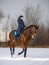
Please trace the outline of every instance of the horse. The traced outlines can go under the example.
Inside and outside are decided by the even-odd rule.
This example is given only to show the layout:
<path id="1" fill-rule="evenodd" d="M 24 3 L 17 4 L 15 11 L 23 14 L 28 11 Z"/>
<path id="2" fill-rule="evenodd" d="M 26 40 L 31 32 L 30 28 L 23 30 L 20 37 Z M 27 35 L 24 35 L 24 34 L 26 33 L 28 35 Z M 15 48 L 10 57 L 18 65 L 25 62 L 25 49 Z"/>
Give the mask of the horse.
<path id="1" fill-rule="evenodd" d="M 37 34 L 38 28 L 40 26 L 33 25 L 29 25 L 31 26 L 26 27 L 23 31 L 18 39 L 15 39 L 14 34 L 13 34 L 15 30 L 11 31 L 9 34 L 10 43 L 9 44 L 11 53 L 11 57 L 13 57 L 15 51 L 15 47 L 19 44 L 21 45 L 22 51 L 18 53 L 18 55 L 22 54 L 24 51 L 24 57 L 26 57 L 27 49 L 27 48 L 30 43 L 29 43 L 31 39 L 36 39 L 37 38 Z"/>

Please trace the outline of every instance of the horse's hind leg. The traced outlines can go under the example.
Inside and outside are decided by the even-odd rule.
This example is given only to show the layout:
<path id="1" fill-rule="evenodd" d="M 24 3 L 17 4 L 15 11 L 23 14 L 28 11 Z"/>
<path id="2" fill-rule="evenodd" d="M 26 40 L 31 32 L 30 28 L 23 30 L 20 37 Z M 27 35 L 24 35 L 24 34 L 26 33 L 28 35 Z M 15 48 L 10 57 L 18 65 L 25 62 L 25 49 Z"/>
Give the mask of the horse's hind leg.
<path id="1" fill-rule="evenodd" d="M 13 51 L 12 46 L 12 42 L 10 42 L 10 47 L 11 57 L 13 57 Z"/>
<path id="2" fill-rule="evenodd" d="M 26 47 L 24 50 L 24 57 L 26 57 L 27 49 Z"/>
<path id="3" fill-rule="evenodd" d="M 11 57 L 13 57 L 12 47 L 11 49 L 10 47 Z"/>
<path id="4" fill-rule="evenodd" d="M 11 57 L 13 57 L 14 51 L 15 53 L 14 44 L 12 48 L 10 48 L 11 53 Z"/>
<path id="5" fill-rule="evenodd" d="M 24 48 L 22 51 L 18 53 L 18 55 L 22 54 L 24 52 Z"/>
<path id="6" fill-rule="evenodd" d="M 15 53 L 15 49 L 13 44 L 13 55 Z"/>

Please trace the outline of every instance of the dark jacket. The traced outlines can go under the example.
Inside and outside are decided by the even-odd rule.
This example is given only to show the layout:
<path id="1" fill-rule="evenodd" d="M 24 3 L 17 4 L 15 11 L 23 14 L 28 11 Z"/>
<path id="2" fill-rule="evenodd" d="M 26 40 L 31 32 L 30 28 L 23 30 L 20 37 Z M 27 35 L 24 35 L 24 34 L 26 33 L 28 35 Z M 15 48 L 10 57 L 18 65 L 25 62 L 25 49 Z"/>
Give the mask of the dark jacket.
<path id="1" fill-rule="evenodd" d="M 24 24 L 24 22 L 20 17 L 17 22 L 18 22 L 18 27 L 16 33 L 17 31 L 17 35 L 15 35 L 19 37 L 21 33 L 24 29 L 24 27 L 26 27 Z"/>

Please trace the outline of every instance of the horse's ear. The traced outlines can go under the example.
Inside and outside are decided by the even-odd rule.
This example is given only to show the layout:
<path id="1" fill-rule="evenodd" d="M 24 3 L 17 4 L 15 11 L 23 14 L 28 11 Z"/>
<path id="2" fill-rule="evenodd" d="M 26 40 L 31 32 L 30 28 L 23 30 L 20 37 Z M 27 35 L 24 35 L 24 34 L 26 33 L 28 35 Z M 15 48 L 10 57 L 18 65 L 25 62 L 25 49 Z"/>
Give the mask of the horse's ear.
<path id="1" fill-rule="evenodd" d="M 39 27 L 39 25 L 37 25 L 37 30 Z"/>

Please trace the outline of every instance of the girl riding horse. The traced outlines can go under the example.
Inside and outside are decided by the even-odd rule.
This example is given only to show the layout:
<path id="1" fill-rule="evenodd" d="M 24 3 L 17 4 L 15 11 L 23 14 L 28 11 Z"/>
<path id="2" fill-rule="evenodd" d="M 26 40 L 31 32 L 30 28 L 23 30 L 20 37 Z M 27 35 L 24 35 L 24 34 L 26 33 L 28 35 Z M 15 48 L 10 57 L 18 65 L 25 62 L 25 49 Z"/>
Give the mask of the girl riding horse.
<path id="1" fill-rule="evenodd" d="M 20 37 L 20 35 L 26 26 L 25 27 L 24 22 L 22 18 L 23 18 L 23 15 L 22 15 L 20 16 L 19 17 L 17 21 L 18 25 L 18 26 L 17 30 L 14 32 L 14 36 L 16 39 Z"/>
<path id="2" fill-rule="evenodd" d="M 24 23 L 20 25 L 20 23 L 17 30 L 18 31 L 15 30 L 11 31 L 9 35 L 10 43 L 9 42 L 10 46 L 11 56 L 13 56 L 14 52 L 16 46 L 20 44 L 23 50 L 19 53 L 17 54 L 19 55 L 23 53 L 24 51 L 24 57 L 26 57 L 27 48 L 30 43 L 31 38 L 32 39 L 36 39 L 37 34 L 38 26 L 34 25 L 31 25 L 27 27 L 24 29 L 25 26 Z M 22 22 L 21 17 L 22 17 L 21 15 L 18 19 L 19 23 L 21 19 L 21 23 Z M 16 40 L 14 34 L 14 33 L 16 31 Z M 18 37 L 20 36 L 20 38 Z M 20 27 L 19 28 L 19 26 L 20 26 Z M 21 34 L 22 35 L 20 35 L 20 34 Z M 17 37 L 17 35 L 18 35 L 18 36 Z M 17 40 L 17 38 L 18 38 L 18 39 Z"/>

